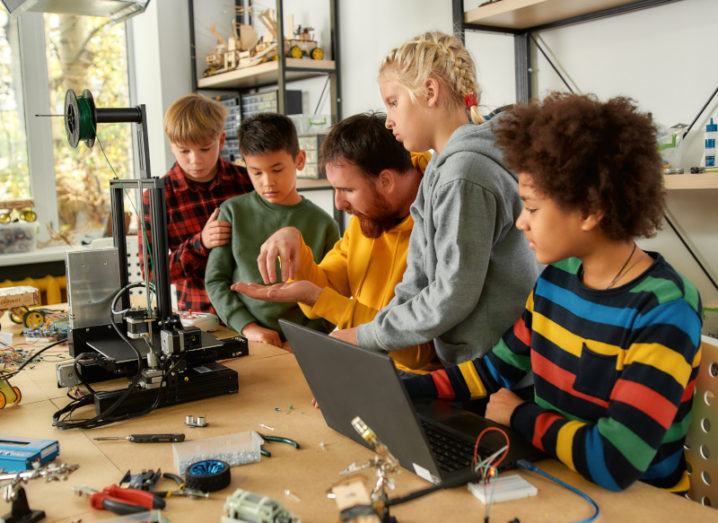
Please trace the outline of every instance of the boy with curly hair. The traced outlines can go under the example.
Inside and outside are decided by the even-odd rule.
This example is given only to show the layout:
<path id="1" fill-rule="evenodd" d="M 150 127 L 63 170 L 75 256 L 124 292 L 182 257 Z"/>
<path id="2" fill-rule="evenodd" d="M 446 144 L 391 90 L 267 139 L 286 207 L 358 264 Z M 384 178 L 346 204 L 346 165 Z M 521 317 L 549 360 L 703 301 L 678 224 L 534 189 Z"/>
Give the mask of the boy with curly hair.
<path id="1" fill-rule="evenodd" d="M 689 488 L 683 446 L 690 417 L 693 391 L 700 360 L 701 303 L 697 290 L 659 254 L 640 249 L 634 239 L 652 235 L 660 225 L 664 206 L 663 178 L 651 116 L 640 113 L 629 98 L 613 98 L 604 104 L 589 96 L 552 94 L 542 102 L 517 106 L 496 124 L 497 141 L 509 166 L 519 173 L 519 194 L 525 205 L 515 225 L 524 233 L 539 262 L 548 264 L 528 297 L 523 314 L 486 355 L 428 375 L 404 380 L 409 395 L 452 399 L 489 398 L 485 417 L 512 427 L 534 445 L 592 481 L 610 490 L 622 490 L 637 479 L 679 493 Z M 535 376 L 534 398 L 525 402 L 510 390 L 530 370 Z"/>

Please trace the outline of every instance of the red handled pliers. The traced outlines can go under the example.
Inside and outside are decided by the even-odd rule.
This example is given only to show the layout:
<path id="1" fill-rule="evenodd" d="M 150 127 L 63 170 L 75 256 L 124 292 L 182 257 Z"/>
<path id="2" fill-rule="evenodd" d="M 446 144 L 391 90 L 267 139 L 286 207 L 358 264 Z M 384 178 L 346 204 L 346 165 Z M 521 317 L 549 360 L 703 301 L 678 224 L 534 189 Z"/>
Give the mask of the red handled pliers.
<path id="1" fill-rule="evenodd" d="M 75 492 L 79 495 L 86 495 L 90 496 L 90 501 L 93 508 L 103 510 L 107 510 L 119 515 L 123 515 L 147 511 L 153 509 L 161 509 L 165 507 L 165 502 L 161 497 L 150 492 L 134 489 L 122 488 L 116 485 L 112 485 L 100 491 L 87 487 L 75 487 Z"/>

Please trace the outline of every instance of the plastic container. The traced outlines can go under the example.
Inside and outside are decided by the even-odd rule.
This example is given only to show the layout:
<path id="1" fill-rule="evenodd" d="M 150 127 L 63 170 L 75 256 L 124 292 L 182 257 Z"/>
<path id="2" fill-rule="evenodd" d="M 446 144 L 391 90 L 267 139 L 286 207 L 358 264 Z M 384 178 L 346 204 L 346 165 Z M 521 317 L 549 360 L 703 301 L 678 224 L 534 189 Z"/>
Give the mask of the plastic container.
<path id="1" fill-rule="evenodd" d="M 0 224 L 0 254 L 9 254 L 30 252 L 35 250 L 36 246 L 36 240 L 37 222 L 30 222 L 18 221 L 5 224 Z"/>
<path id="2" fill-rule="evenodd" d="M 331 116 L 324 114 L 313 115 L 309 114 L 292 114 L 288 117 L 294 122 L 298 135 L 310 135 L 327 133 L 331 125 Z"/>
<path id="3" fill-rule="evenodd" d="M 682 166 L 683 135 L 687 126 L 684 124 L 676 124 L 669 128 L 659 126 L 657 134 L 658 148 L 662 161 L 664 174 L 681 174 L 684 172 Z"/>
<path id="4" fill-rule="evenodd" d="M 718 138 L 718 124 L 715 123 L 713 118 L 711 118 L 709 123 L 706 125 L 705 134 L 704 149 L 705 167 L 716 167 L 716 141 Z"/>
<path id="5" fill-rule="evenodd" d="M 261 445 L 263 441 L 255 431 L 249 431 L 211 438 L 187 441 L 173 444 L 172 448 L 174 464 L 179 474 L 183 474 L 190 465 L 195 462 L 210 459 L 216 459 L 227 462 L 231 465 L 238 465 L 248 463 L 259 462 L 261 458 Z"/>

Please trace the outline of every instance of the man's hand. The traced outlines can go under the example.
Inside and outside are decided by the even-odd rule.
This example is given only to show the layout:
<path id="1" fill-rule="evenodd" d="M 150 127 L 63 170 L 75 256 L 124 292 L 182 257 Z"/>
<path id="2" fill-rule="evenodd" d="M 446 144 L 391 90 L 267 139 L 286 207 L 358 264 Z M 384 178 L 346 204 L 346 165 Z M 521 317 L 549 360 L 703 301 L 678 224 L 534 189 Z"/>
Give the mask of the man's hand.
<path id="1" fill-rule="evenodd" d="M 217 207 L 211 215 L 205 225 L 201 233 L 201 242 L 206 249 L 212 249 L 212 248 L 228 244 L 231 237 L 231 224 L 226 221 L 220 221 L 217 219 L 220 211 Z"/>
<path id="2" fill-rule="evenodd" d="M 245 326 L 242 331 L 242 335 L 249 341 L 268 344 L 278 347 L 282 347 L 282 343 L 279 334 L 274 330 L 262 327 L 253 321 Z"/>
<path id="3" fill-rule="evenodd" d="M 495 422 L 506 426 L 510 426 L 511 417 L 515 409 L 520 405 L 524 403 L 524 400 L 506 388 L 502 388 L 490 396 L 485 413 L 485 417 Z"/>
<path id="4" fill-rule="evenodd" d="M 335 331 L 329 334 L 330 336 L 341 340 L 354 345 L 358 345 L 357 338 L 357 329 L 355 326 L 354 328 L 344 329 Z"/>
<path id="5" fill-rule="evenodd" d="M 295 277 L 302 240 L 301 232 L 295 227 L 285 227 L 278 230 L 274 233 L 262 244 L 257 261 L 259 271 L 265 284 L 277 282 L 276 265 L 277 258 L 280 259 L 282 281 L 286 281 Z"/>
<path id="6" fill-rule="evenodd" d="M 241 282 L 235 283 L 231 286 L 232 290 L 254 299 L 266 301 L 295 303 L 300 302 L 312 306 L 316 303 L 322 289 L 310 281 L 303 280 L 291 282 L 268 285 Z"/>

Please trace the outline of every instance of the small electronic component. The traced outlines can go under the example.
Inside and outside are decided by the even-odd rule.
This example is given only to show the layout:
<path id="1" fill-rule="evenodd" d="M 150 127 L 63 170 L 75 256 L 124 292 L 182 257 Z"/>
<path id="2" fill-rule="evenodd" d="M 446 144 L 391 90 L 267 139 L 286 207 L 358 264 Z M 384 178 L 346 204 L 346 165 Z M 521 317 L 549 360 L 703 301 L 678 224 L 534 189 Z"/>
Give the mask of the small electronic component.
<path id="1" fill-rule="evenodd" d="M 469 491 L 484 504 L 491 503 L 495 503 L 524 498 L 537 495 L 537 488 L 521 477 L 514 474 L 515 475 L 500 476 L 492 478 L 486 482 L 478 483 L 468 483 L 467 486 Z"/>
<path id="2" fill-rule="evenodd" d="M 185 424 L 190 427 L 195 428 L 200 428 L 208 426 L 206 419 L 202 416 L 197 417 L 189 415 L 185 417 Z"/>
<path id="3" fill-rule="evenodd" d="M 183 328 L 175 327 L 170 329 L 168 328 L 160 331 L 161 347 L 163 354 L 169 356 L 175 354 L 179 354 L 183 353 L 187 350 L 191 350 L 201 347 L 201 330 L 195 327 L 191 327 Z"/>
<path id="4" fill-rule="evenodd" d="M 222 523 L 230 523 L 251 521 L 257 523 L 297 523 L 301 520 L 289 512 L 278 502 L 270 497 L 264 496 L 240 489 L 237 489 L 232 495 L 227 497 L 224 507 L 224 515 L 222 518 Z"/>
<path id="5" fill-rule="evenodd" d="M 140 339 L 144 336 L 148 335 L 151 329 L 151 325 L 155 318 L 148 316 L 147 312 L 143 310 L 132 310 L 127 312 L 124 319 L 127 326 L 127 336 L 132 339 Z"/>

